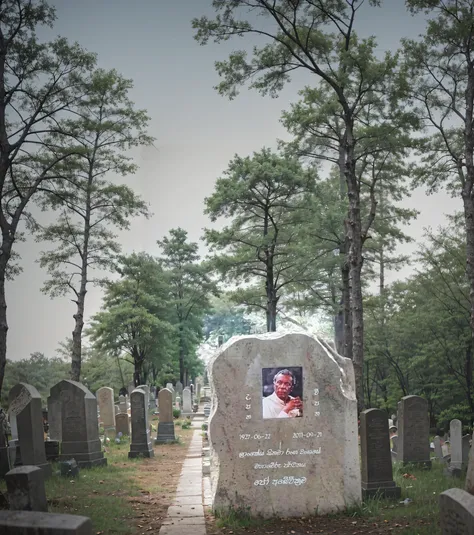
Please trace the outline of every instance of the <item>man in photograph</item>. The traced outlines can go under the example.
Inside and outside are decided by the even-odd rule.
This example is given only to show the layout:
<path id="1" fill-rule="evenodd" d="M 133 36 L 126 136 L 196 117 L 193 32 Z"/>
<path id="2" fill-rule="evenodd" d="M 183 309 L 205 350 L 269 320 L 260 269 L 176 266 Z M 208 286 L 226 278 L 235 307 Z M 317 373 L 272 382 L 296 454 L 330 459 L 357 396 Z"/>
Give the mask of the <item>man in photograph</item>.
<path id="1" fill-rule="evenodd" d="M 264 397 L 262 401 L 263 409 L 263 418 L 292 418 L 302 416 L 302 411 L 303 405 L 301 399 L 290 395 L 296 383 L 293 373 L 286 369 L 276 373 L 273 379 L 274 392 L 269 397 Z"/>

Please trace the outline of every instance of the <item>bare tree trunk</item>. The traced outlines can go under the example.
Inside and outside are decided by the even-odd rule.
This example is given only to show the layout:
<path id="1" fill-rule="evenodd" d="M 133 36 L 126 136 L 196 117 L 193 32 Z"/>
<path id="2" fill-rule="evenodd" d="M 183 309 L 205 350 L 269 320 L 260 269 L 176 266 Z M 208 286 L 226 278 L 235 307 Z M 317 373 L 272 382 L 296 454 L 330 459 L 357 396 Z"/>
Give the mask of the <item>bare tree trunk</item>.
<path id="1" fill-rule="evenodd" d="M 184 347 L 183 338 L 184 337 L 183 328 L 182 324 L 180 324 L 179 331 L 179 369 L 180 381 L 183 385 L 184 383 L 185 368 L 184 363 L 185 351 Z"/>
<path id="2" fill-rule="evenodd" d="M 353 347 L 352 340 L 352 316 L 351 311 L 350 276 L 349 278 L 350 271 L 348 262 L 345 261 L 341 270 L 342 276 L 342 286 L 343 284 L 342 292 L 343 314 L 343 335 L 344 343 L 342 356 L 352 359 L 353 357 L 352 351 Z"/>
<path id="3" fill-rule="evenodd" d="M 6 268 L 8 260 L 3 251 L 1 251 L 0 258 L 0 392 L 1 394 L 5 373 L 7 350 L 7 334 L 8 330 L 7 315 L 7 307 L 5 291 Z M 2 241 L 5 245 L 5 236 Z"/>

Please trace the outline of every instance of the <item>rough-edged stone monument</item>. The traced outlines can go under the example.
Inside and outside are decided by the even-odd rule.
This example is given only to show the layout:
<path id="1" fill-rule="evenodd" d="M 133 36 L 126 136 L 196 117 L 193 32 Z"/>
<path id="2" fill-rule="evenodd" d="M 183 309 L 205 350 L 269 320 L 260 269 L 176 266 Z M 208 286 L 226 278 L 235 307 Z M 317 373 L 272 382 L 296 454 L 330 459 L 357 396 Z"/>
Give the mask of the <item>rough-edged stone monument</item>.
<path id="1" fill-rule="evenodd" d="M 103 454 L 98 431 L 97 401 L 94 395 L 81 383 L 68 380 L 62 380 L 50 389 L 50 395 L 54 400 L 59 399 L 61 403 L 60 408 L 62 425 L 61 430 L 62 439 L 60 461 L 75 459 L 80 468 L 86 468 L 94 466 L 107 465 L 107 460 Z"/>
<path id="2" fill-rule="evenodd" d="M 440 523 L 442 535 L 474 535 L 474 496 L 458 488 L 452 488 L 440 494 Z"/>
<path id="3" fill-rule="evenodd" d="M 426 468 L 431 468 L 429 430 L 428 402 L 420 396 L 410 395 L 402 398 L 398 405 L 398 437 L 399 435 L 397 458 L 405 464 L 410 463 L 418 464 Z"/>
<path id="4" fill-rule="evenodd" d="M 151 442 L 150 432 L 148 422 L 147 394 L 144 390 L 137 388 L 130 395 L 131 402 L 132 437 L 129 454 L 128 453 L 129 458 L 144 457 L 154 457 L 154 451 Z"/>
<path id="5" fill-rule="evenodd" d="M 44 439 L 43 421 L 41 401 L 41 397 L 36 388 L 31 385 L 24 383 L 19 383 L 12 388 L 9 393 L 9 410 L 16 418 L 18 429 L 18 436 L 22 461 L 23 465 L 37 466 L 43 470 L 45 477 L 49 477 L 52 472 L 51 466 L 47 461 L 45 452 Z"/>
<path id="6" fill-rule="evenodd" d="M 44 471 L 40 468 L 36 466 L 21 466 L 9 471 L 5 476 L 9 500 L 9 507 L 13 510 L 40 511 L 47 512 L 48 508 L 45 488 L 44 475 Z"/>
<path id="7" fill-rule="evenodd" d="M 226 343 L 212 359 L 209 365 L 212 397 L 212 409 L 209 426 L 212 503 L 213 511 L 231 508 L 244 508 L 252 514 L 267 517 L 293 517 L 330 513 L 361 502 L 361 479 L 358 444 L 357 409 L 352 361 L 340 356 L 323 341 L 306 334 L 269 334 L 235 337 Z"/>
<path id="8" fill-rule="evenodd" d="M 157 433 L 157 437 L 155 441 L 156 444 L 173 442 L 176 441 L 173 414 L 173 405 L 172 394 L 170 390 L 165 387 L 158 392 L 159 410 L 159 421 Z"/>
<path id="9" fill-rule="evenodd" d="M 102 387 L 97 390 L 96 394 L 97 400 L 99 405 L 100 415 L 105 432 L 109 435 L 115 432 L 115 426 L 116 424 L 115 419 L 114 396 L 114 390 L 109 387 Z"/>
<path id="10" fill-rule="evenodd" d="M 396 486 L 393 477 L 388 421 L 386 417 L 386 413 L 382 410 L 373 408 L 362 412 L 360 418 L 361 459 L 362 469 L 362 492 L 364 498 L 379 495 L 384 497 L 399 498 L 401 494 L 401 488 Z"/>

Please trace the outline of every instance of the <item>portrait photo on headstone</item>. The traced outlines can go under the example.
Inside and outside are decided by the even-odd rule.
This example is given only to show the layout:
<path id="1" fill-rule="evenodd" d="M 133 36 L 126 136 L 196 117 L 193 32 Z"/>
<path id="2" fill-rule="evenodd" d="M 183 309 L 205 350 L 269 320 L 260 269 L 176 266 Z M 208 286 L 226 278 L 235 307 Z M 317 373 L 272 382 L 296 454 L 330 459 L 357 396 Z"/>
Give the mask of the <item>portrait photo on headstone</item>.
<path id="1" fill-rule="evenodd" d="M 303 367 L 288 367 L 266 368 L 262 368 L 262 419 L 289 418 L 303 417 Z"/>

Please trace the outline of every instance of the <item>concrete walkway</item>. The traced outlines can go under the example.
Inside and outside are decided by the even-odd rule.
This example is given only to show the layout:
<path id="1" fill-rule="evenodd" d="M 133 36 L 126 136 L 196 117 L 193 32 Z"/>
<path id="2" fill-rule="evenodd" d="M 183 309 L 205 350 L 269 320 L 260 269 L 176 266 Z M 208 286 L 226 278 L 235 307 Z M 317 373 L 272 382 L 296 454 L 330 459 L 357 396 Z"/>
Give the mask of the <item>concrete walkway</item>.
<path id="1" fill-rule="evenodd" d="M 168 509 L 167 516 L 159 532 L 160 535 L 180 535 L 191 530 L 194 535 L 206 535 L 205 521 L 204 516 L 202 482 L 202 436 L 201 423 L 193 421 L 192 427 L 195 429 L 183 466 L 175 497 L 171 505 Z"/>

